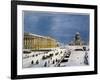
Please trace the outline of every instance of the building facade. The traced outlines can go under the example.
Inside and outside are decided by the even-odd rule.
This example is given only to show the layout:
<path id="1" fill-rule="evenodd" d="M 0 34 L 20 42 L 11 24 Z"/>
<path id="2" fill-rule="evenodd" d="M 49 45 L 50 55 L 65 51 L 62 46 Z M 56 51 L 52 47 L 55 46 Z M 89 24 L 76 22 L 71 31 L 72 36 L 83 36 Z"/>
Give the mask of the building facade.
<path id="1" fill-rule="evenodd" d="M 46 36 L 42 36 L 34 34 L 28 33 L 24 33 L 24 47 L 22 48 L 27 49 L 38 50 L 45 49 L 58 47 L 60 45 L 58 45 L 56 40 L 50 37 Z"/>
<path id="2" fill-rule="evenodd" d="M 86 43 L 85 42 L 81 40 L 81 37 L 79 32 L 78 31 L 75 35 L 74 40 L 69 43 L 69 45 L 85 45 Z"/>

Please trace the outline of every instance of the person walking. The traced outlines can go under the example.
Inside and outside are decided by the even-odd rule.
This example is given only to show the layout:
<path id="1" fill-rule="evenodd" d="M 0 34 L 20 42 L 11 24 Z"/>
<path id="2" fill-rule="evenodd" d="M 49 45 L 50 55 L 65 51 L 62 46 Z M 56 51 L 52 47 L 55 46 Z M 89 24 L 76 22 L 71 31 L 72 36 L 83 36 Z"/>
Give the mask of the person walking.
<path id="1" fill-rule="evenodd" d="M 88 61 L 88 54 L 89 53 L 85 52 L 84 60 L 84 64 L 88 65 L 89 64 Z"/>

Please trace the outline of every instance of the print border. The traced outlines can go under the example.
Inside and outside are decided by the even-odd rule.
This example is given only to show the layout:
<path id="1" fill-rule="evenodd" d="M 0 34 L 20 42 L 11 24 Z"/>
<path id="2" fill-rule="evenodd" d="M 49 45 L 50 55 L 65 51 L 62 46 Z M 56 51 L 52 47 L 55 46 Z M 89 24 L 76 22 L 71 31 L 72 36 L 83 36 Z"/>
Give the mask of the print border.
<path id="1" fill-rule="evenodd" d="M 84 75 L 97 74 L 97 6 L 95 5 L 89 5 L 77 4 L 73 4 L 57 3 L 42 2 L 26 1 L 11 1 L 11 79 L 18 79 L 33 78 L 37 78 L 48 77 L 52 77 L 67 76 L 71 76 L 80 75 Z M 36 74 L 32 75 L 34 74 L 21 75 L 17 75 L 17 33 L 18 35 L 17 30 L 17 5 L 28 5 L 26 6 L 30 5 L 33 6 L 31 5 L 42 6 L 57 7 L 71 8 L 75 8 L 88 9 L 93 9 L 94 11 L 94 55 L 95 53 L 94 58 L 94 71 L 90 71 L 76 72 L 70 72 L 58 73 L 42 74 Z"/>

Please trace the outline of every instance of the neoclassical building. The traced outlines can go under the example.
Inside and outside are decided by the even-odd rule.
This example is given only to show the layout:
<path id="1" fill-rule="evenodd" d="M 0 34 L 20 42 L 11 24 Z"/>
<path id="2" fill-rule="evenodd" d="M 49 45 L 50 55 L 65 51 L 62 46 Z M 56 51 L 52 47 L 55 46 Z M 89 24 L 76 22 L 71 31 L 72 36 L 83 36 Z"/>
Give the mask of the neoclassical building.
<path id="1" fill-rule="evenodd" d="M 82 40 L 80 36 L 80 33 L 78 32 L 77 31 L 74 38 L 75 39 L 68 44 L 71 45 L 84 45 L 87 44 L 83 41 Z"/>
<path id="2" fill-rule="evenodd" d="M 46 36 L 42 36 L 30 33 L 26 33 L 25 31 L 24 36 L 24 49 L 28 49 L 37 50 L 50 48 L 54 48 L 59 46 L 57 41 L 54 39 L 50 37 Z"/>

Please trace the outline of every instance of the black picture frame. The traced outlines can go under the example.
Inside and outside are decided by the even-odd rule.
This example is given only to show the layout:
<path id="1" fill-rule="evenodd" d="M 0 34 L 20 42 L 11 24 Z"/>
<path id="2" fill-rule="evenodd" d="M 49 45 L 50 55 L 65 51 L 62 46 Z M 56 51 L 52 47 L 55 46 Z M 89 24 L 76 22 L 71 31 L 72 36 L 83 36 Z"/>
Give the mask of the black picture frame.
<path id="1" fill-rule="evenodd" d="M 77 4 L 73 4 L 57 3 L 41 2 L 25 1 L 11 1 L 11 79 L 19 79 L 32 78 L 36 78 L 51 77 L 56 77 L 65 76 L 69 76 L 84 75 L 97 74 L 97 6 L 95 5 L 89 5 Z M 31 5 L 42 6 L 53 7 L 57 7 L 68 8 L 66 7 L 71 8 L 76 8 L 85 9 L 89 9 L 94 10 L 94 33 L 95 31 L 94 36 L 94 54 L 95 52 L 94 59 L 94 71 L 90 71 L 74 72 L 69 72 L 57 73 L 41 74 L 35 74 L 19 75 L 17 73 L 17 46 L 18 48 L 17 43 L 17 33 L 18 35 L 17 30 L 17 5 L 29 5 L 33 6 Z"/>

